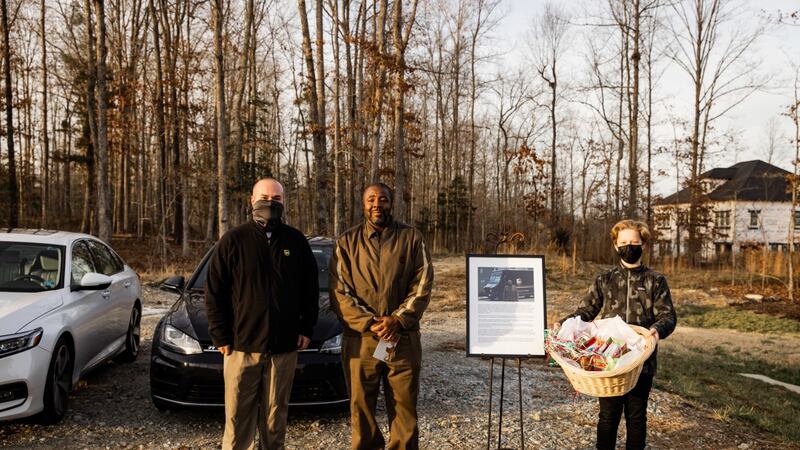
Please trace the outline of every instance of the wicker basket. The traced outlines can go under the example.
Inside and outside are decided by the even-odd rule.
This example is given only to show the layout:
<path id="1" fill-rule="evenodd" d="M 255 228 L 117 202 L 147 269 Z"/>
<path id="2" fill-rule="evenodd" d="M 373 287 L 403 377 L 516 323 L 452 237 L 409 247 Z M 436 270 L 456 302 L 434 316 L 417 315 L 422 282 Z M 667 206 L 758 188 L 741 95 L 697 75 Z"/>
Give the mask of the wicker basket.
<path id="1" fill-rule="evenodd" d="M 645 346 L 642 354 L 633 364 L 629 364 L 622 368 L 605 371 L 587 371 L 571 365 L 561 356 L 554 352 L 549 354 L 561 367 L 575 390 L 584 394 L 596 397 L 611 397 L 624 395 L 635 387 L 645 362 L 655 349 L 655 337 L 651 335 L 649 330 L 635 325 L 629 325 L 632 329 L 645 338 Z"/>

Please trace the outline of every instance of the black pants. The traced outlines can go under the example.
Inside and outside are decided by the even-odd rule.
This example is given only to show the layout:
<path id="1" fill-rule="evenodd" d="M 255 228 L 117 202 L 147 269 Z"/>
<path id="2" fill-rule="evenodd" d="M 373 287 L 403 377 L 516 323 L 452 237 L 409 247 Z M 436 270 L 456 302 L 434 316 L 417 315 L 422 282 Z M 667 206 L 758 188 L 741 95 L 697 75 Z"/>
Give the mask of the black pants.
<path id="1" fill-rule="evenodd" d="M 642 373 L 634 389 L 623 396 L 599 398 L 599 419 L 597 427 L 597 450 L 615 449 L 618 427 L 623 411 L 625 415 L 627 436 L 626 449 L 631 450 L 640 450 L 645 448 L 646 436 L 647 407 L 649 394 L 652 386 L 653 374 Z"/>

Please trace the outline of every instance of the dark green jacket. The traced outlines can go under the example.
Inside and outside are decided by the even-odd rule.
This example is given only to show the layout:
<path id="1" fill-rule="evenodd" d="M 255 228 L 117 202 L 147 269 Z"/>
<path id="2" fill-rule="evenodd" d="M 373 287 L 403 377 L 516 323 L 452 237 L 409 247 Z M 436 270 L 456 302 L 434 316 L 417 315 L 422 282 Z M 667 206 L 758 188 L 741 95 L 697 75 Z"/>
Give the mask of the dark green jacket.
<path id="1" fill-rule="evenodd" d="M 642 265 L 636 268 L 630 269 L 619 266 L 613 268 L 597 277 L 582 300 L 579 308 L 573 313 L 561 320 L 578 315 L 585 321 L 619 316 L 627 323 L 658 330 L 660 340 L 667 337 L 676 329 L 677 317 L 666 278 L 661 274 Z M 654 373 L 656 368 L 656 353 L 655 351 L 645 366 L 645 371 Z"/>

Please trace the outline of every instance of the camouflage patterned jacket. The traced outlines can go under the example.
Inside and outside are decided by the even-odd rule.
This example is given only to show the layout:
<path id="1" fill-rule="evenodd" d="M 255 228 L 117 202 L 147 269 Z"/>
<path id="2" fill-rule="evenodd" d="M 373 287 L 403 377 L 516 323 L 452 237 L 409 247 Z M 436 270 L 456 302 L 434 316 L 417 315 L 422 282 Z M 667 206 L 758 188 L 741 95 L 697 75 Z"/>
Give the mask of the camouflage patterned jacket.
<path id="1" fill-rule="evenodd" d="M 585 321 L 619 316 L 627 323 L 658 330 L 660 340 L 668 337 L 676 327 L 677 319 L 666 277 L 642 265 L 636 268 L 630 269 L 618 266 L 598 276 L 582 300 L 579 308 L 573 313 L 561 320 L 578 315 Z M 656 352 L 654 352 L 645 367 L 647 372 L 654 373 L 656 368 Z"/>

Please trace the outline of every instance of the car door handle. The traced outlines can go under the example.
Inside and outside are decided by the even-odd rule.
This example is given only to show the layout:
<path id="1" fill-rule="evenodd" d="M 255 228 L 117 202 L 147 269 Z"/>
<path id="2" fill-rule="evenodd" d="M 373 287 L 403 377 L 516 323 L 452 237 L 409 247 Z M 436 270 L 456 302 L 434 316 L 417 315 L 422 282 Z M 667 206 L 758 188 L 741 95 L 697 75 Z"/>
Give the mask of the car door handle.
<path id="1" fill-rule="evenodd" d="M 106 290 L 108 291 L 103 291 L 101 295 L 103 296 L 101 297 L 108 299 L 110 297 L 111 293 L 111 291 L 110 291 Z"/>
<path id="2" fill-rule="evenodd" d="M 131 282 L 129 281 L 124 282 L 123 284 L 125 288 L 129 288 L 131 286 Z"/>

